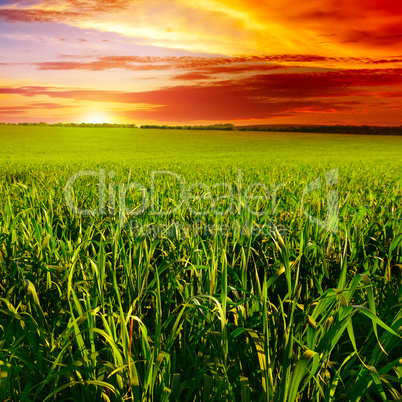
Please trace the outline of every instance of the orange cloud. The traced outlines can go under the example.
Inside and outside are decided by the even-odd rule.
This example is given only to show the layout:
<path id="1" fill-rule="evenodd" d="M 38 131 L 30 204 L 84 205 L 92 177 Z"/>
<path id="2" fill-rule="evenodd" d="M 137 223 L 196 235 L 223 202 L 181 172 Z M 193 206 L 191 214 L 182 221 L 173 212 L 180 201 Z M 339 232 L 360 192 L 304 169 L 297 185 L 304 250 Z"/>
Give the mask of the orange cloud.
<path id="1" fill-rule="evenodd" d="M 400 23 L 400 17 L 402 13 L 402 3 L 398 0 L 311 0 L 307 2 L 296 2 L 289 0 L 270 1 L 265 0 L 213 0 L 217 3 L 228 5 L 235 10 L 247 10 L 252 19 L 265 26 L 267 31 L 272 24 L 280 27 L 281 31 L 288 31 L 289 45 L 293 49 L 299 48 L 303 54 L 309 47 L 305 40 L 311 41 L 316 53 L 328 55 L 363 55 L 369 50 L 378 55 L 400 54 L 399 48 L 402 42 L 402 27 Z M 259 41 L 264 42 L 264 38 L 260 36 Z"/>
<path id="2" fill-rule="evenodd" d="M 402 13 L 402 2 L 394 0 L 311 0 L 307 2 L 255 0 L 169 0 L 165 2 L 154 0 L 18 0 L 0 6 L 0 35 L 5 52 L 0 64 L 4 84 L 0 91 L 0 113 L 21 116 L 38 114 L 41 108 L 33 103 L 25 104 L 21 99 L 37 100 L 43 105 L 50 99 L 48 110 L 59 110 L 53 103 L 62 102 L 60 109 L 73 110 L 81 101 L 89 111 L 91 101 L 105 113 L 114 111 L 125 118 L 143 117 L 161 121 L 200 121 L 284 118 L 298 116 L 320 119 L 325 114 L 356 122 L 376 116 L 377 121 L 389 119 L 390 124 L 400 123 L 398 103 L 402 91 L 401 68 L 402 27 L 399 20 Z M 134 54 L 133 47 L 145 49 L 151 49 L 152 56 L 139 56 Z"/>
<path id="3" fill-rule="evenodd" d="M 114 32 L 132 38 L 140 38 L 148 44 L 231 55 L 247 53 L 256 54 L 315 54 L 319 56 L 336 57 L 364 56 L 368 50 L 377 56 L 397 56 L 402 42 L 402 26 L 400 22 L 402 8 L 400 0 L 311 0 L 307 2 L 296 2 L 289 0 L 278 0 L 274 2 L 266 0 L 199 0 L 195 2 L 187 0 L 170 0 L 161 3 L 155 0 L 139 0 L 135 1 L 117 0 L 113 1 L 103 0 L 44 0 L 35 4 L 20 2 L 11 7 L 1 7 L 0 19 L 9 22 L 40 22 L 61 21 L 78 27 L 96 29 L 100 31 Z"/>
<path id="4" fill-rule="evenodd" d="M 349 70 L 329 71 L 318 73 L 292 73 L 262 74 L 240 79 L 225 80 L 209 85 L 184 85 L 143 92 L 127 92 L 28 86 L 13 88 L 0 87 L 0 94 L 11 94 L 32 97 L 45 95 L 53 99 L 60 98 L 83 101 L 90 101 L 132 105 L 133 110 L 124 112 L 127 117 L 165 121 L 234 121 L 252 119 L 271 119 L 285 114 L 294 115 L 329 113 L 333 115 L 340 114 L 367 114 L 375 112 L 380 115 L 388 108 L 394 108 L 398 105 L 392 100 L 402 93 L 402 69 L 363 70 Z M 149 106 L 135 110 L 138 104 Z M 388 96 L 389 93 L 394 93 L 395 97 Z M 367 101 L 368 94 L 371 102 Z"/>
<path id="5" fill-rule="evenodd" d="M 75 12 L 66 12 L 47 10 L 15 9 L 2 9 L 0 15 L 0 21 L 11 22 L 9 23 L 24 22 L 30 23 L 39 22 L 45 22 L 62 21 L 66 20 L 71 19 L 71 20 L 80 18 L 80 14 Z"/>
<path id="6" fill-rule="evenodd" d="M 345 66 L 354 67 L 365 65 L 372 65 L 376 67 L 381 64 L 393 64 L 398 65 L 402 63 L 402 58 L 377 59 L 373 58 L 356 58 L 328 57 L 312 55 L 274 55 L 270 56 L 249 56 L 225 57 L 151 57 L 129 56 L 98 56 L 95 60 L 85 61 L 63 61 L 41 62 L 33 64 L 40 70 L 77 70 L 100 71 L 115 69 L 121 69 L 133 71 L 172 70 L 189 70 L 189 74 L 202 74 L 235 73 L 283 69 L 289 66 L 297 67 L 310 65 L 324 67 Z M 62 58 L 76 58 L 77 56 L 62 55 Z M 187 77 L 182 73 L 181 76 Z"/>

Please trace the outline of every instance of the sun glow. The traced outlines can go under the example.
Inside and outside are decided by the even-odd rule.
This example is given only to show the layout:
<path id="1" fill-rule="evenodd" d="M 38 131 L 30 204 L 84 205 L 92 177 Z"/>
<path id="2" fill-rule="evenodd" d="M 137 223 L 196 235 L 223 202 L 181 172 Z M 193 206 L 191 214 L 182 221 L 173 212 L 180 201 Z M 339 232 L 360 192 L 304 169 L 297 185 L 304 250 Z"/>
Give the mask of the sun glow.
<path id="1" fill-rule="evenodd" d="M 101 112 L 94 112 L 84 115 L 83 120 L 83 122 L 88 123 L 98 124 L 107 123 L 111 123 L 110 118 L 110 117 L 107 113 Z"/>

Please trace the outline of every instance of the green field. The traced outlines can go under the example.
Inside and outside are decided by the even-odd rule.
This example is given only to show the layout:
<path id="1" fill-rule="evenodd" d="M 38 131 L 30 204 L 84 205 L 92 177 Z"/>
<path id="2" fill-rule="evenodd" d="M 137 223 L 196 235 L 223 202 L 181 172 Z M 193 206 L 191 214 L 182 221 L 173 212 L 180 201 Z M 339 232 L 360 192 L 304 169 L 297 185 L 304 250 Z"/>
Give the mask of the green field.
<path id="1" fill-rule="evenodd" d="M 331 134 L 281 133 L 229 131 L 196 131 L 178 130 L 81 128 L 0 126 L 1 140 L 0 154 L 2 162 L 49 163 L 93 162 L 132 163 L 144 162 L 161 165 L 166 162 L 183 163 L 205 162 L 209 163 L 222 162 L 235 166 L 257 162 L 258 165 L 266 165 L 272 161 L 276 163 L 286 162 L 296 164 L 303 162 L 324 164 L 329 163 L 342 164 L 352 162 L 380 162 L 399 166 L 402 143 L 401 136 L 387 136 Z"/>
<path id="2" fill-rule="evenodd" d="M 61 400 L 206 401 L 389 401 L 402 399 L 402 137 L 322 134 L 247 132 L 1 126 L 0 131 L 0 400 L 25 401 Z M 82 216 L 71 208 L 71 204 L 93 212 Z M 80 171 L 82 175 L 73 183 L 71 176 Z"/>

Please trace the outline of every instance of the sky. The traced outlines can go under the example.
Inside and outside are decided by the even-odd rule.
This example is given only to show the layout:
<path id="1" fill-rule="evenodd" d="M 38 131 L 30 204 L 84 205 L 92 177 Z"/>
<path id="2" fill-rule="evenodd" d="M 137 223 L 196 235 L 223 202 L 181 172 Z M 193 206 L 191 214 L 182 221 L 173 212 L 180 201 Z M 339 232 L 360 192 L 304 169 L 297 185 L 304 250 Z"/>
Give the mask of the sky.
<path id="1" fill-rule="evenodd" d="M 73 122 L 155 124 L 198 124 L 231 123 L 236 125 L 261 124 L 333 124 L 402 125 L 402 0 L 311 0 L 300 2 L 291 0 L 77 0 L 0 0 L 0 122 Z"/>

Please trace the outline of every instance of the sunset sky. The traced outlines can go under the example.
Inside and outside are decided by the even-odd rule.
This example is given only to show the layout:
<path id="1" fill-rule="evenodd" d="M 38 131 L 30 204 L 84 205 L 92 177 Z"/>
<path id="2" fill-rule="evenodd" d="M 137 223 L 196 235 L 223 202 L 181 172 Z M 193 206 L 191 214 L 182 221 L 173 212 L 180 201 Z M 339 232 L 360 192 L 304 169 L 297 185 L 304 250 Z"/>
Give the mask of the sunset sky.
<path id="1" fill-rule="evenodd" d="M 0 0 L 0 122 L 97 122 L 151 124 L 208 124 L 212 123 L 257 124 L 348 124 L 402 125 L 402 0 L 312 0 L 300 2 L 285 0 L 64 0 Z"/>

